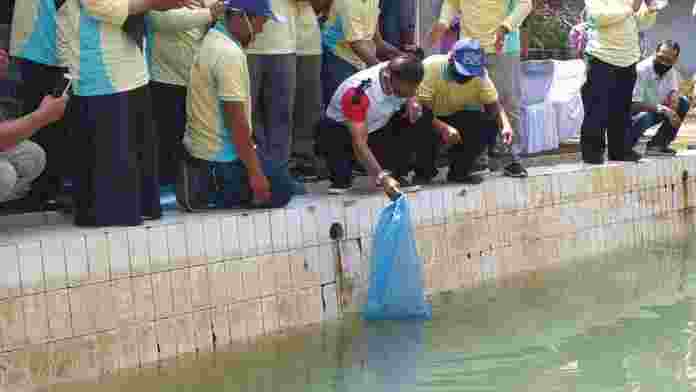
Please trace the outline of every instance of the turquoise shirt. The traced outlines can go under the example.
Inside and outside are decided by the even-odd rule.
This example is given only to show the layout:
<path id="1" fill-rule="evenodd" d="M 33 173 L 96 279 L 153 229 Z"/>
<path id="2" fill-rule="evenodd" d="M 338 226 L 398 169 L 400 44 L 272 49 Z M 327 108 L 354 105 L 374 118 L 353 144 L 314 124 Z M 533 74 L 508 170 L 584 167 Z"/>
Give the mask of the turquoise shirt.
<path id="1" fill-rule="evenodd" d="M 55 66 L 59 63 L 57 54 L 56 11 L 54 0 L 18 0 L 15 5 L 12 23 L 12 32 L 10 42 L 10 52 L 11 56 L 28 60 L 42 64 Z"/>

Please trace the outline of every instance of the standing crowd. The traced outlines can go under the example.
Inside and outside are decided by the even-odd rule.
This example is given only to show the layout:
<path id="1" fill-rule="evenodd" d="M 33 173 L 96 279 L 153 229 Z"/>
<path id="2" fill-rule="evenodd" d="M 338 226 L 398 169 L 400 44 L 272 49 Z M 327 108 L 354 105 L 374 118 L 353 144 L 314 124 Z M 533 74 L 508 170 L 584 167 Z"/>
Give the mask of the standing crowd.
<path id="1" fill-rule="evenodd" d="M 355 173 L 363 171 L 390 196 L 418 189 L 434 181 L 441 153 L 447 152 L 450 182 L 478 184 L 488 167 L 501 167 L 508 177 L 528 176 L 520 161 L 520 27 L 533 8 L 532 0 L 445 0 L 428 42 L 435 49 L 450 40 L 443 53 L 425 58 L 415 39 L 415 0 L 22 0 L 15 4 L 10 53 L 19 66 L 24 117 L 0 122 L 0 207 L 21 203 L 54 203 L 68 177 L 72 183 L 74 220 L 78 226 L 137 225 L 161 217 L 160 192 L 163 185 L 175 188 L 178 206 L 190 212 L 219 208 L 276 208 L 285 206 L 294 195 L 306 193 L 302 180 L 316 176 L 317 161 L 325 161 L 332 195 L 351 189 Z M 662 127 L 648 145 L 648 152 L 666 156 L 691 102 L 678 95 L 676 71 L 672 69 L 680 53 L 677 42 L 661 42 L 655 55 L 639 63 L 638 33 L 654 24 L 657 8 L 641 0 L 585 0 L 588 17 L 587 80 L 582 90 L 586 114 L 581 136 L 583 161 L 593 164 L 603 163 L 606 144 L 610 160 L 640 160 L 633 148 L 645 130 L 662 121 Z M 54 91 L 66 74 L 72 79 L 68 92 Z M 0 50 L 0 78 L 7 71 L 8 55 Z M 460 36 L 451 38 L 455 24 Z"/>

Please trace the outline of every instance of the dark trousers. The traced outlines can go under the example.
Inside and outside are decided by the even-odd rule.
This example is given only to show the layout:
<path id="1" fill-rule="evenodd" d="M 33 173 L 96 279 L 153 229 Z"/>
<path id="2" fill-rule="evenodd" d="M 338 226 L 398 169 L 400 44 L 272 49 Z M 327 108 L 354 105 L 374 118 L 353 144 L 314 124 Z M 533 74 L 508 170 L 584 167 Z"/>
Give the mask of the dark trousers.
<path id="1" fill-rule="evenodd" d="M 63 189 L 63 183 L 70 170 L 69 164 L 71 155 L 71 144 L 68 140 L 68 119 L 71 115 L 66 115 L 64 119 L 49 125 L 38 131 L 30 139 L 40 145 L 46 153 L 47 164 L 45 170 L 32 186 L 32 195 L 39 201 L 54 200 Z M 23 59 L 18 63 L 23 83 L 19 90 L 20 98 L 23 102 L 23 114 L 28 114 L 36 110 L 45 96 L 51 94 L 66 71 L 64 68 L 49 66 Z"/>
<path id="2" fill-rule="evenodd" d="M 414 165 L 410 164 L 416 156 L 415 170 L 417 176 L 432 178 L 435 170 L 434 153 L 437 143 L 438 136 L 432 130 L 432 112 L 424 109 L 424 114 L 415 124 L 411 124 L 398 113 L 393 116 L 385 127 L 368 135 L 368 146 L 379 163 L 385 170 L 389 170 L 396 176 L 407 176 Z M 352 181 L 353 164 L 356 159 L 353 149 L 352 137 L 348 128 L 343 124 L 324 117 L 319 123 L 317 135 L 317 155 L 326 158 L 330 178 L 333 184 L 341 186 L 351 185 Z"/>
<path id="3" fill-rule="evenodd" d="M 325 46 L 323 49 L 321 75 L 323 107 L 325 111 L 338 87 L 347 79 L 358 71 L 354 66 L 334 54 L 328 49 Z"/>
<path id="4" fill-rule="evenodd" d="M 674 141 L 678 133 L 679 129 L 673 127 L 671 123 L 665 115 L 647 112 L 641 112 L 633 116 L 631 129 L 627 136 L 627 145 L 632 147 L 636 145 L 640 138 L 646 130 L 661 122 L 662 124 L 655 135 L 648 143 L 648 147 L 666 147 Z M 677 113 L 683 120 L 689 110 L 689 100 L 685 97 L 680 97 Z"/>
<path id="5" fill-rule="evenodd" d="M 186 103 L 187 91 L 186 87 L 155 82 L 151 82 L 153 118 L 159 138 L 159 172 L 160 182 L 162 186 L 175 184 L 177 179 L 178 161 L 182 158 L 183 147 L 182 140 L 186 127 Z"/>
<path id="6" fill-rule="evenodd" d="M 633 89 L 636 81 L 636 71 L 635 64 L 627 67 L 619 67 L 604 62 L 591 56 L 588 60 L 587 79 L 582 88 L 582 96 L 585 112 L 585 116 L 581 130 L 581 147 L 583 159 L 595 160 L 603 156 L 606 147 L 605 136 L 608 143 L 609 160 L 621 159 L 633 146 L 626 145 L 626 132 L 631 126 L 631 110 Z"/>
<path id="7" fill-rule="evenodd" d="M 495 144 L 498 127 L 495 120 L 488 114 L 482 111 L 461 111 L 452 115 L 439 118 L 442 121 L 457 129 L 461 135 L 462 142 L 451 147 L 449 155 L 450 159 L 450 176 L 465 176 L 470 174 L 478 158 L 484 151 L 487 146 Z"/>
<path id="8" fill-rule="evenodd" d="M 152 102 L 149 85 L 131 91 L 103 96 L 73 97 L 76 117 L 74 144 L 75 150 L 80 152 L 80 162 L 75 171 L 75 223 L 80 226 L 132 226 L 141 224 L 144 217 L 156 219 L 162 216 L 159 195 L 157 134 L 152 119 Z"/>

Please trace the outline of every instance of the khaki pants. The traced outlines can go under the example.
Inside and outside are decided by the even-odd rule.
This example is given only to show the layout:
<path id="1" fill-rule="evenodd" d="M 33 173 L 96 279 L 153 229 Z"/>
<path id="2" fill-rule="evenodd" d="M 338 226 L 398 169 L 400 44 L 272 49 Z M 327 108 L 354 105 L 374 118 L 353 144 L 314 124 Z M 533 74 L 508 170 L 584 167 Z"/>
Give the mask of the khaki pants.
<path id="1" fill-rule="evenodd" d="M 44 170 L 46 163 L 46 156 L 44 150 L 36 143 L 29 141 L 23 141 L 16 146 L 8 150 L 0 152 L 0 203 L 23 198 L 29 192 L 31 184 Z"/>
<path id="2" fill-rule="evenodd" d="M 521 92 L 521 82 L 520 57 L 511 55 L 493 55 L 489 54 L 487 57 L 489 75 L 499 94 L 499 98 L 511 124 L 513 131 L 513 142 L 511 146 L 504 145 L 499 134 L 494 149 L 504 165 L 514 162 L 519 162 L 519 156 L 521 149 L 520 144 L 521 108 L 520 110 Z"/>

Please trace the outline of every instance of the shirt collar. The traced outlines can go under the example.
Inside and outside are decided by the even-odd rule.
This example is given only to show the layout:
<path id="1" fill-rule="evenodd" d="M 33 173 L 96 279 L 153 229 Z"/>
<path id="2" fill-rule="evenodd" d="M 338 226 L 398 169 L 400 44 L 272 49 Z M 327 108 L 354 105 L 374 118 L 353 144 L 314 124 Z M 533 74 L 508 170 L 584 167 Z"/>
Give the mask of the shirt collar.
<path id="1" fill-rule="evenodd" d="M 217 31 L 223 34 L 230 39 L 236 44 L 240 47 L 241 47 L 241 45 L 239 41 L 229 32 L 225 25 L 222 21 L 217 21 L 213 27 L 212 29 Z"/>

